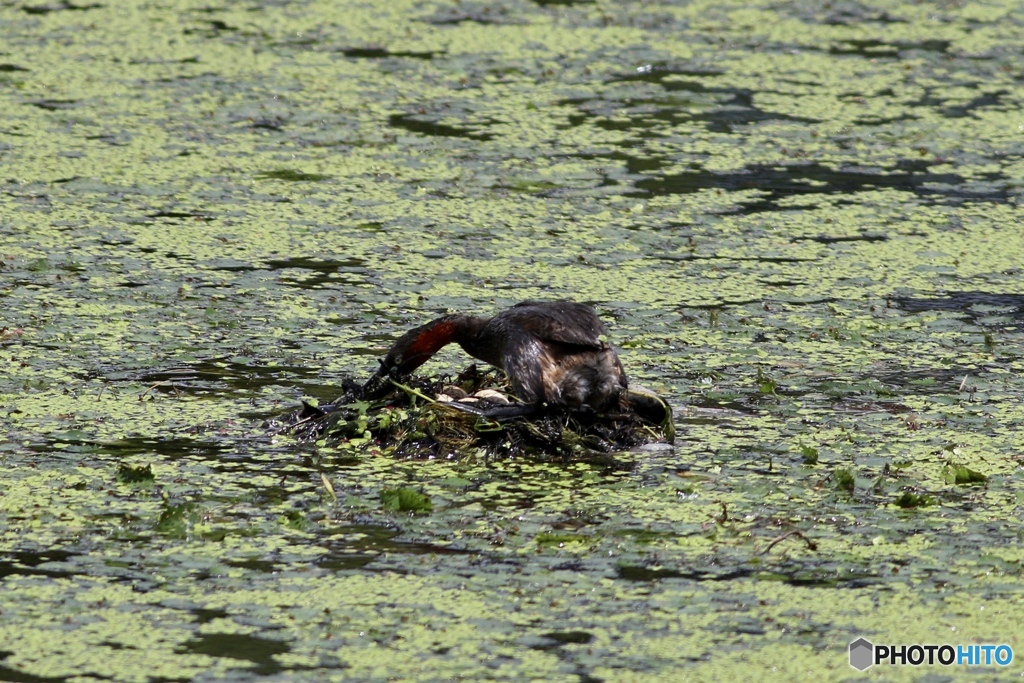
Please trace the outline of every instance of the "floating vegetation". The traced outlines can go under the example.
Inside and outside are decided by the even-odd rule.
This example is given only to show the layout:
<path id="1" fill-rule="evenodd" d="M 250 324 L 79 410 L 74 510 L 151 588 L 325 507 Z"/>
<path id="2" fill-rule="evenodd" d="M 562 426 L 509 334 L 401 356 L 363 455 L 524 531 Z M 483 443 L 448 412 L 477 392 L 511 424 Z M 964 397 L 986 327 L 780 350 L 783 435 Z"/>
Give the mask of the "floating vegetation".
<path id="1" fill-rule="evenodd" d="M 395 489 L 385 489 L 381 491 L 380 496 L 383 508 L 387 510 L 403 512 L 424 513 L 431 512 L 432 504 L 429 496 L 419 491 L 405 487 Z"/>
<path id="2" fill-rule="evenodd" d="M 291 433 L 304 442 L 343 443 L 361 447 L 371 443 L 389 454 L 404 458 L 449 458 L 482 450 L 489 455 L 551 454 L 566 457 L 622 451 L 650 442 L 672 442 L 674 435 L 670 407 L 653 392 L 638 388 L 627 391 L 617 410 L 598 413 L 551 408 L 531 415 L 495 416 L 493 409 L 514 404 L 505 378 L 493 370 L 480 371 L 474 363 L 456 377 L 411 378 L 405 384 L 391 379 L 391 390 L 377 400 L 365 400 L 363 389 L 354 382 L 346 382 L 345 393 L 334 403 L 317 407 L 305 402 L 302 409 L 283 417 L 273 428 Z"/>
<path id="3" fill-rule="evenodd" d="M 928 495 L 914 493 L 910 491 L 904 491 L 895 499 L 895 504 L 900 507 L 906 509 L 922 507 L 927 507 L 935 504 L 935 500 L 932 496 Z"/>
<path id="4" fill-rule="evenodd" d="M 0 279 L 3 380 L 0 384 L 0 680 L 633 680 L 848 680 L 845 646 L 858 633 L 875 642 L 1009 643 L 1020 629 L 1022 569 L 1024 347 L 1021 3 L 556 2 L 116 3 L 97 0 L 32 0 L 0 4 L 5 46 L 0 67 Z M 596 301 L 632 381 L 656 383 L 686 427 L 674 444 L 589 456 L 562 438 L 597 441 L 607 422 L 574 433 L 557 414 L 496 422 L 435 404 L 446 380 L 413 380 L 372 401 L 347 394 L 337 378 L 381 353 L 397 332 L 451 311 L 486 315 L 526 299 Z M 903 682 L 937 677 L 1007 679 L 1012 670 L 926 671 L 908 665 L 862 674 Z M 269 437 L 260 422 L 299 408 L 298 395 L 317 405 L 299 436 Z M 454 348 L 422 377 L 464 368 Z M 486 455 L 527 438 L 537 455 Z M 985 483 L 967 483 L 947 462 L 987 475 Z M 410 439 L 422 422 L 449 442 Z M 393 437 L 406 424 L 404 460 Z"/>
<path id="5" fill-rule="evenodd" d="M 833 474 L 834 483 L 837 488 L 849 494 L 853 494 L 855 487 L 855 478 L 851 471 L 847 469 L 836 469 Z"/>
<path id="6" fill-rule="evenodd" d="M 118 466 L 117 473 L 117 479 L 120 483 L 127 484 L 131 484 L 148 483 L 154 481 L 155 477 L 151 465 L 138 466 L 134 466 L 122 464 Z"/>
<path id="7" fill-rule="evenodd" d="M 984 474 L 960 464 L 950 463 L 943 468 L 943 479 L 947 484 L 962 485 L 981 483 L 987 482 L 988 477 Z"/>
<path id="8" fill-rule="evenodd" d="M 812 446 L 801 444 L 799 448 L 805 465 L 815 465 L 819 463 L 820 451 Z"/>
<path id="9" fill-rule="evenodd" d="M 330 175 L 316 173 L 312 173 L 291 169 L 283 168 L 257 173 L 256 176 L 262 179 L 272 179 L 293 182 L 314 182 L 324 180 L 330 178 Z M 268 127 L 265 122 L 262 127 Z"/>

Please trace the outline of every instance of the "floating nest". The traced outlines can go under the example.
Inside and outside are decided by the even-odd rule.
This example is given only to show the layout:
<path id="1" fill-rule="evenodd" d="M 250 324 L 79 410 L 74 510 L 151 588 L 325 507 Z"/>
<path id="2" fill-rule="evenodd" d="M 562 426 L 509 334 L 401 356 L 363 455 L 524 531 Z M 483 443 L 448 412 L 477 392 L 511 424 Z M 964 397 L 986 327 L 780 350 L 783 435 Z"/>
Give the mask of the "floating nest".
<path id="1" fill-rule="evenodd" d="M 411 378 L 405 383 L 389 380 L 391 387 L 378 398 L 366 400 L 364 389 L 352 380 L 344 381 L 345 393 L 331 405 L 315 406 L 305 403 L 302 409 L 280 418 L 274 426 L 277 432 L 292 434 L 301 441 L 334 444 L 371 445 L 402 458 L 451 458 L 482 450 L 489 455 L 546 454 L 566 457 L 620 451 L 653 442 L 672 442 L 674 436 L 671 409 L 658 395 L 639 387 L 628 390 L 616 410 L 599 413 L 547 408 L 526 416 L 503 417 L 485 416 L 479 412 L 500 414 L 515 403 L 506 380 L 495 370 L 480 371 L 474 364 L 456 377 Z"/>

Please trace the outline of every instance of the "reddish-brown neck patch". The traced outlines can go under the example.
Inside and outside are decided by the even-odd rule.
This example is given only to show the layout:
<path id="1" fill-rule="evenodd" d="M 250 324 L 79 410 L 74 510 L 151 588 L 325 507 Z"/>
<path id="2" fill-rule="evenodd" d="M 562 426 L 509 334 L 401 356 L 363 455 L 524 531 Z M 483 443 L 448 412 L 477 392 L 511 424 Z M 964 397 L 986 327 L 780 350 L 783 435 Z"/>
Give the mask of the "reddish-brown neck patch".
<path id="1" fill-rule="evenodd" d="M 408 340 L 404 345 L 400 342 L 396 345 L 401 355 L 400 368 L 401 372 L 407 373 L 413 371 L 427 361 L 442 347 L 456 340 L 459 328 L 457 319 L 450 319 L 446 318 L 435 321 L 415 330 L 410 331 L 406 336 Z"/>
<path id="2" fill-rule="evenodd" d="M 423 354 L 433 355 L 441 348 L 455 340 L 457 325 L 453 320 L 443 320 L 423 330 L 415 339 L 409 347 L 408 356 Z"/>

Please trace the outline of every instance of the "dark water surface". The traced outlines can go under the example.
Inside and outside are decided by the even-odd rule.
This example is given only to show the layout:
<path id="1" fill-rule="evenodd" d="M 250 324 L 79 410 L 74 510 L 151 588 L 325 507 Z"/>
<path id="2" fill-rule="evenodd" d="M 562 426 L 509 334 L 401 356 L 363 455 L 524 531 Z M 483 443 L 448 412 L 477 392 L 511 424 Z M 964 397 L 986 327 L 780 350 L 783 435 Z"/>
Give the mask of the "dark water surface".
<path id="1" fill-rule="evenodd" d="M 0 589 L 0 681 L 425 680 L 653 681 L 804 680 L 1006 680 L 1022 667 L 876 667 L 862 674 L 847 665 L 846 645 L 861 635 L 877 643 L 1008 643 L 1024 656 L 1022 590 L 1024 232 L 1020 205 L 1024 187 L 1024 16 L 1018 3 L 482 2 L 29 2 L 0 4 Z M 522 299 L 570 297 L 596 305 L 630 374 L 677 405 L 677 444 L 596 458 L 397 460 L 366 441 L 319 448 L 267 433 L 262 421 L 307 399 L 334 399 L 345 376 L 365 377 L 396 334 L 450 309 L 485 314 Z M 386 510 L 380 492 L 405 487 L 426 493 L 433 505 L 424 515 Z M 448 350 L 424 370 L 453 373 L 467 360 Z"/>

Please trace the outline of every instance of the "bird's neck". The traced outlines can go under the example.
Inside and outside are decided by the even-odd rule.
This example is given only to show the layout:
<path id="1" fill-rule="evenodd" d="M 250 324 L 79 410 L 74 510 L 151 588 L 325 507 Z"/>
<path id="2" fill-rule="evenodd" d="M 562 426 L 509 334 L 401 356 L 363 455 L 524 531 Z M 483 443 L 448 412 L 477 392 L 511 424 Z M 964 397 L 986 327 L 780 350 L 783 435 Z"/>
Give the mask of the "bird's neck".
<path id="1" fill-rule="evenodd" d="M 395 343 L 385 362 L 389 367 L 394 368 L 403 374 L 412 372 L 428 360 L 446 345 L 455 342 L 474 355 L 466 346 L 473 346 L 482 328 L 487 324 L 487 319 L 461 315 L 449 315 L 435 320 L 409 331 Z"/>

